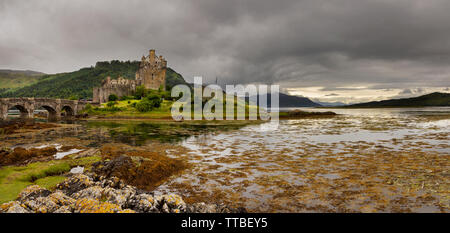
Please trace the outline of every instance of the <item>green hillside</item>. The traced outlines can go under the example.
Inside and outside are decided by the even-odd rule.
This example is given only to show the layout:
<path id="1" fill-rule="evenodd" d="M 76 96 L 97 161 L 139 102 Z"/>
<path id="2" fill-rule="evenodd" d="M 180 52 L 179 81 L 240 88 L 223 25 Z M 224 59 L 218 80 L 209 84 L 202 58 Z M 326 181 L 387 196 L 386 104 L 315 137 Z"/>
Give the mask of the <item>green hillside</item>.
<path id="1" fill-rule="evenodd" d="M 184 79 L 181 74 L 177 73 L 177 72 L 170 68 L 167 68 L 166 75 L 166 89 L 169 90 L 173 87 L 179 84 L 187 84 L 187 83 Z"/>
<path id="2" fill-rule="evenodd" d="M 92 91 L 93 87 L 100 86 L 102 80 L 109 76 L 116 78 L 119 76 L 130 79 L 134 79 L 139 65 L 139 61 L 122 61 L 112 60 L 114 61 L 97 62 L 95 67 L 83 68 L 77 71 L 66 73 L 62 73 L 42 76 L 37 82 L 19 89 L 13 91 L 0 93 L 0 97 L 39 97 L 62 98 L 83 98 L 88 99 L 92 98 Z M 185 82 L 182 76 L 168 67 L 166 74 L 167 85 L 167 89 L 169 89 L 174 85 Z"/>
<path id="3" fill-rule="evenodd" d="M 373 108 L 382 107 L 412 107 L 435 106 L 450 106 L 450 93 L 442 93 L 437 92 L 417 97 L 409 98 L 397 99 L 378 101 L 349 105 L 344 107 L 361 108 L 368 108 L 375 107 Z"/>
<path id="4" fill-rule="evenodd" d="M 0 94 L 16 90 L 16 89 L 31 85 L 37 82 L 45 74 L 43 73 L 32 71 L 10 70 L 0 69 Z"/>

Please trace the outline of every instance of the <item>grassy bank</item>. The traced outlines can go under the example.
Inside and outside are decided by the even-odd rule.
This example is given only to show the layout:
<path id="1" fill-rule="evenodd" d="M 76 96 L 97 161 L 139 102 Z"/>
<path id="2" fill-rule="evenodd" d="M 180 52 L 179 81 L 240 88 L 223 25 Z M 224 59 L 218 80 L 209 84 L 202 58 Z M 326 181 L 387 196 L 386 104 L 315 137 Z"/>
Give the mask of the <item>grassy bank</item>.
<path id="1" fill-rule="evenodd" d="M 153 106 L 147 111 L 142 111 L 138 105 L 149 100 L 143 99 L 141 100 L 133 99 L 128 100 L 110 101 L 110 102 L 101 104 L 99 107 L 93 107 L 89 106 L 83 111 L 89 114 L 90 119 L 133 119 L 166 120 L 173 120 L 171 109 L 175 101 L 169 100 L 164 100 L 155 106 Z M 244 101 L 235 99 L 234 112 L 235 120 L 239 116 L 244 115 L 244 119 L 248 119 L 249 113 L 251 110 L 258 112 L 258 107 L 254 105 L 249 105 Z M 218 109 L 218 114 L 223 116 L 223 119 L 226 119 L 225 114 L 226 114 L 225 109 L 226 102 L 219 102 L 218 106 L 222 105 L 224 109 Z M 190 112 L 183 112 L 182 115 L 186 116 L 190 115 L 193 120 L 197 117 L 194 112 L 193 105 Z M 245 110 L 245 113 L 238 113 L 237 109 L 242 106 Z M 202 114 L 202 121 L 209 122 Z M 204 107 L 206 101 L 202 102 Z"/>
<path id="2" fill-rule="evenodd" d="M 103 104 L 100 108 L 94 108 L 91 110 L 86 110 L 87 113 L 95 118 L 104 118 L 133 119 L 172 119 L 170 109 L 173 103 L 172 101 L 164 100 L 159 108 L 156 108 L 151 111 L 147 112 L 141 112 L 136 109 L 133 105 L 141 101 L 139 100 L 124 100 L 122 101 L 116 101 L 116 104 L 112 107 L 108 107 L 107 103 Z"/>
<path id="3" fill-rule="evenodd" d="M 10 201 L 15 199 L 20 192 L 27 186 L 35 184 L 48 189 L 52 189 L 57 184 L 65 179 L 64 174 L 70 171 L 71 168 L 78 166 L 89 166 L 93 163 L 99 161 L 101 157 L 95 156 L 87 157 L 75 159 L 68 157 L 61 160 L 55 160 L 44 162 L 37 162 L 28 164 L 24 166 L 5 166 L 0 168 L 0 204 Z"/>

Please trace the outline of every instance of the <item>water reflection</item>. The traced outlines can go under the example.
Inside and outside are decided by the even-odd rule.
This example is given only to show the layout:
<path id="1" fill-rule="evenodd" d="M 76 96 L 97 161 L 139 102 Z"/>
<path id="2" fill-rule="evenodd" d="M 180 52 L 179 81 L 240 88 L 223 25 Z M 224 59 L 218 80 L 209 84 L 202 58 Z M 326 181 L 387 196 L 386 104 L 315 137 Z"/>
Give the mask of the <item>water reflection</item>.
<path id="1" fill-rule="evenodd" d="M 99 134 L 108 134 L 107 138 L 109 138 L 111 142 L 120 142 L 135 146 L 141 146 L 154 141 L 165 143 L 178 143 L 183 141 L 192 136 L 205 135 L 212 134 L 219 131 L 222 132 L 241 128 L 245 126 L 244 124 L 227 125 L 225 124 L 210 124 L 206 125 L 202 124 L 186 124 L 167 122 L 160 123 L 156 122 L 89 122 L 85 124 L 87 130 L 95 130 Z"/>

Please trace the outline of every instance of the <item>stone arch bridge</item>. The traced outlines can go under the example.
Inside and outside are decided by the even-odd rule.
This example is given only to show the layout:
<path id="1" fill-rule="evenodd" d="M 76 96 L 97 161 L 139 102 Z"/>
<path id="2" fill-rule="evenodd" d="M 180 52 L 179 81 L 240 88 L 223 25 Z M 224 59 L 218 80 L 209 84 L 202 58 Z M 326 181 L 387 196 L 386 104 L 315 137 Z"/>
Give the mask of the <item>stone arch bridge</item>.
<path id="1" fill-rule="evenodd" d="M 57 119 L 61 117 L 61 113 L 64 112 L 68 116 L 75 116 L 85 107 L 88 102 L 87 101 L 71 100 L 60 99 L 42 98 L 0 98 L 0 115 L 1 119 L 6 120 L 8 115 L 8 110 L 15 107 L 19 110 L 22 118 L 34 118 L 34 110 L 39 110 L 37 109 L 43 108 L 48 111 L 48 117 L 51 119 Z"/>

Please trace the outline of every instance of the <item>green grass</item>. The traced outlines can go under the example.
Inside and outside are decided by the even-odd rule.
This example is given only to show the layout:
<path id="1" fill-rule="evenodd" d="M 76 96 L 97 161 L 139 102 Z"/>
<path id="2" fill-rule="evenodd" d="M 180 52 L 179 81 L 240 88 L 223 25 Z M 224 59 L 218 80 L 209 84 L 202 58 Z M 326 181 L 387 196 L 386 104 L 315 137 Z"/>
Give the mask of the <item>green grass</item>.
<path id="1" fill-rule="evenodd" d="M 77 159 L 73 159 L 69 157 L 66 159 L 58 160 L 54 160 L 46 162 L 39 162 L 33 163 L 23 166 L 8 166 L 0 168 L 0 204 L 10 201 L 15 199 L 20 192 L 27 186 L 35 184 L 39 185 L 48 189 L 52 189 L 57 184 L 66 178 L 62 175 L 70 171 L 71 167 L 82 166 L 88 167 L 93 163 L 101 160 L 101 158 L 97 156 L 86 157 Z"/>
<path id="2" fill-rule="evenodd" d="M 45 168 L 41 166 L 43 164 L 34 163 L 36 164 L 31 164 L 29 165 L 30 171 L 19 178 L 23 181 L 28 181 L 33 182 L 39 179 L 41 179 L 49 176 L 60 175 L 70 171 L 71 168 L 69 163 L 63 162 L 64 163 L 49 164 L 49 166 Z"/>
<path id="3" fill-rule="evenodd" d="M 60 176 L 49 176 L 51 177 L 47 177 L 36 180 L 34 183 L 40 186 L 48 189 L 52 189 L 58 184 L 65 180 L 68 177 Z"/>
<path id="4" fill-rule="evenodd" d="M 130 105 L 133 103 L 137 103 L 141 100 L 125 100 L 123 101 L 117 101 L 117 103 L 114 107 L 120 108 L 120 111 L 107 111 L 99 109 L 98 110 L 94 109 L 88 112 L 91 115 L 106 117 L 121 117 L 125 118 L 129 117 L 136 118 L 149 118 L 158 119 L 167 118 L 171 118 L 171 114 L 170 110 L 173 103 L 172 101 L 168 101 L 166 100 L 162 102 L 161 107 L 154 109 L 149 112 L 140 112 Z M 102 107 L 106 109 L 106 102 Z"/>

